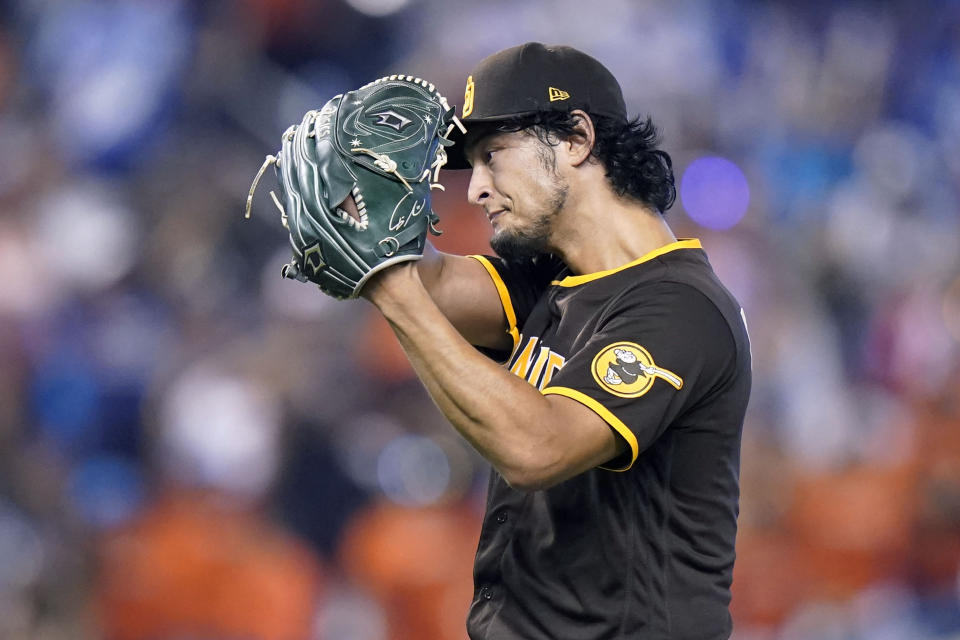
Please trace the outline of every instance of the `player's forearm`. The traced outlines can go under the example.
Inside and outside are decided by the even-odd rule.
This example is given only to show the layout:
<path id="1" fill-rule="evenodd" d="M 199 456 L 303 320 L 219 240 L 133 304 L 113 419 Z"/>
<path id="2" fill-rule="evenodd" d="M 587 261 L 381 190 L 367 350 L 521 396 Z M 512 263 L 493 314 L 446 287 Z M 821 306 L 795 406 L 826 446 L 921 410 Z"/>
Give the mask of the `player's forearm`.
<path id="1" fill-rule="evenodd" d="M 512 341 L 507 331 L 506 320 L 498 292 L 485 269 L 475 259 L 442 253 L 427 242 L 422 258 L 415 263 L 420 281 L 439 310 L 463 338 L 471 344 L 501 350 L 508 349 Z"/>
<path id="2" fill-rule="evenodd" d="M 425 245 L 421 260 L 417 261 L 416 264 L 420 279 L 424 286 L 429 292 L 438 285 L 442 276 L 444 261 L 444 254 L 438 251 L 428 240 Z"/>
<path id="3" fill-rule="evenodd" d="M 511 482 L 525 483 L 525 478 L 545 476 L 556 459 L 551 452 L 562 450 L 562 443 L 552 441 L 559 433 L 542 427 L 551 424 L 551 403 L 533 387 L 484 356 L 461 337 L 436 306 L 420 282 L 418 273 L 412 268 L 399 268 L 390 272 L 391 286 L 375 288 L 368 297 L 381 311 L 391 325 L 419 377 L 440 409 L 459 432 Z"/>

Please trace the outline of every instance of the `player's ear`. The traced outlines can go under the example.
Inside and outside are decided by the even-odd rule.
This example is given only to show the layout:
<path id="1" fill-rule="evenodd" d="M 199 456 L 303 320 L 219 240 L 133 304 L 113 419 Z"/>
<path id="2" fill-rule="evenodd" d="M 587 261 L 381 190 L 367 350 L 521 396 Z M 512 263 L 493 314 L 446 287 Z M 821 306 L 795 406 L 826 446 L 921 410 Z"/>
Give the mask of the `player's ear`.
<path id="1" fill-rule="evenodd" d="M 588 160 L 596 140 L 596 134 L 593 121 L 587 113 L 579 109 L 570 112 L 575 121 L 573 134 L 565 140 L 565 145 L 569 155 L 569 160 L 572 166 L 579 166 Z"/>

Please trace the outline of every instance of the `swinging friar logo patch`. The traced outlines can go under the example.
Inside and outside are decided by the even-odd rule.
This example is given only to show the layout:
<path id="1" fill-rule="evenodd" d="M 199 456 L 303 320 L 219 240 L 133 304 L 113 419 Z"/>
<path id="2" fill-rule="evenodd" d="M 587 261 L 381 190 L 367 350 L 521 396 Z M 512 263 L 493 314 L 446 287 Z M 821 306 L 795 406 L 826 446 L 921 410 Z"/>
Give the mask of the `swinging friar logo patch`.
<path id="1" fill-rule="evenodd" d="M 592 374 L 597 383 L 605 390 L 617 396 L 628 398 L 640 397 L 648 392 L 656 379 L 660 378 L 679 390 L 683 384 L 682 378 L 674 373 L 656 365 L 651 355 L 643 346 L 630 342 L 617 342 L 601 350 L 594 359 L 592 365 Z"/>

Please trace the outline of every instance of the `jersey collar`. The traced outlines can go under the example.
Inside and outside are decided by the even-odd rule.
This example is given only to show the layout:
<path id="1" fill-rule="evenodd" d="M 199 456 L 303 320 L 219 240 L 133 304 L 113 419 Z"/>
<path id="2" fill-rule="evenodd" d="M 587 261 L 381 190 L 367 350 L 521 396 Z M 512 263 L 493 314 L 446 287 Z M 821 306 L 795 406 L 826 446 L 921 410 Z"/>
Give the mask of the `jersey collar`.
<path id="1" fill-rule="evenodd" d="M 650 252 L 635 260 L 616 268 L 592 273 L 566 277 L 561 280 L 554 280 L 550 284 L 565 287 L 571 287 L 602 278 L 648 261 L 672 251 L 683 249 L 703 249 L 699 239 L 681 239 L 663 246 Z"/>

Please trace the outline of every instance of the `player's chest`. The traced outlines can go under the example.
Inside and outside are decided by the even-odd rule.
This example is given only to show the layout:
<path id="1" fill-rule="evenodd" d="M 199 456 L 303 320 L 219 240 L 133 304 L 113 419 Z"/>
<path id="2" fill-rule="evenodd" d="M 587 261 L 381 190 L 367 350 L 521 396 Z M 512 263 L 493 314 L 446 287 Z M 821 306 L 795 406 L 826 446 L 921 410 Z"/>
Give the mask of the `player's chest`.
<path id="1" fill-rule="evenodd" d="M 571 304 L 558 304 L 556 300 L 544 299 L 535 306 L 527 320 L 520 329 L 520 337 L 507 364 L 511 372 L 541 390 L 549 385 L 551 379 L 577 351 L 584 347 L 595 331 L 600 314 L 597 307 Z"/>

